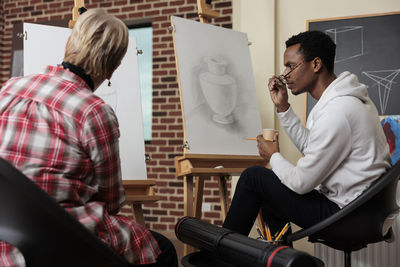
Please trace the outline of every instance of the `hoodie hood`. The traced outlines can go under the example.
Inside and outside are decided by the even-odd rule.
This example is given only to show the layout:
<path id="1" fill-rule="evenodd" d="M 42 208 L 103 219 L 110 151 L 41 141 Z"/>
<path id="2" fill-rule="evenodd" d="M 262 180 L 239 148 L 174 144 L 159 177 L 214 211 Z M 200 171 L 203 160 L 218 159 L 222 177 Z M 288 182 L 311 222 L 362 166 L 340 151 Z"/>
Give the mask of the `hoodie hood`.
<path id="1" fill-rule="evenodd" d="M 319 100 L 313 108 L 309 115 L 309 119 L 313 119 L 313 114 L 317 112 L 317 111 L 325 106 L 328 102 L 337 97 L 348 96 L 359 98 L 363 103 L 367 103 L 371 101 L 368 94 L 367 86 L 359 82 L 357 76 L 347 71 L 345 71 L 338 76 L 326 89 Z"/>

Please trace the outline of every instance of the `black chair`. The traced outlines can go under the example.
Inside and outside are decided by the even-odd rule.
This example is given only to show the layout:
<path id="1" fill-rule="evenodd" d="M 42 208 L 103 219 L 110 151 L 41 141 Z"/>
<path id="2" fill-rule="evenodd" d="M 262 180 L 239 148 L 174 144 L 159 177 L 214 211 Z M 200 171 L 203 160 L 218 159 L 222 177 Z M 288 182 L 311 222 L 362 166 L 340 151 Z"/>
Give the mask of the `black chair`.
<path id="1" fill-rule="evenodd" d="M 130 265 L 68 213 L 52 198 L 24 175 L 4 160 L 0 158 L 0 240 L 7 242 L 18 248 L 24 256 L 27 267 L 44 267 L 99 266 L 117 266 L 122 267 Z"/>
<path id="2" fill-rule="evenodd" d="M 302 238 L 308 236 L 310 242 L 319 242 L 333 248 L 344 252 L 344 263 L 346 267 L 351 267 L 351 252 L 359 250 L 365 247 L 369 244 L 382 241 L 391 242 L 395 241 L 391 225 L 395 220 L 399 212 L 399 207 L 397 206 L 396 197 L 397 184 L 400 176 L 400 160 L 391 169 L 375 182 L 362 194 L 338 212 L 315 225 L 305 229 L 300 230 L 288 236 L 287 240 L 291 242 Z"/>

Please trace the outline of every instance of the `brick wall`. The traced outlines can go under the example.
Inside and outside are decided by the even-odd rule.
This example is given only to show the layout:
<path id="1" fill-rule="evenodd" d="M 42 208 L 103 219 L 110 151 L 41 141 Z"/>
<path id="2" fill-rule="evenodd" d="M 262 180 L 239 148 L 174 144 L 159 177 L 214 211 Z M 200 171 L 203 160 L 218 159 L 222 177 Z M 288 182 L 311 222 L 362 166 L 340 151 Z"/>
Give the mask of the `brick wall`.
<path id="1" fill-rule="evenodd" d="M 4 64 L 3 62 L 5 58 L 4 41 L 5 33 L 4 26 L 5 28 L 4 21 L 4 2 L 2 1 L 0 1 L 0 85 L 4 81 L 7 74 L 4 70 Z"/>
<path id="2" fill-rule="evenodd" d="M 148 178 L 157 180 L 156 191 L 162 200 L 154 204 L 146 205 L 144 210 L 146 222 L 151 229 L 158 230 L 172 230 L 178 218 L 183 216 L 183 181 L 175 178 L 174 157 L 182 154 L 183 132 L 179 93 L 177 81 L 172 35 L 168 28 L 170 24 L 169 16 L 173 15 L 191 19 L 197 20 L 197 0 L 116 0 L 112 1 L 86 0 L 85 4 L 87 8 L 101 7 L 125 21 L 140 21 L 151 18 L 153 30 L 153 137 L 151 143 L 146 145 L 146 153 L 151 155 L 152 161 L 147 163 Z M 74 0 L 0 0 L 3 10 L 0 6 L 0 84 L 7 80 L 10 74 L 13 23 L 20 22 L 42 22 L 48 20 L 71 19 L 71 10 L 74 4 Z M 220 211 L 217 180 L 213 178 L 205 182 L 204 202 L 211 203 L 211 211 L 204 214 L 206 220 L 221 225 Z M 221 17 L 215 20 L 213 24 L 232 29 L 232 5 L 231 0 L 214 0 L 213 9 L 221 12 Z M 123 213 L 129 212 L 128 208 L 124 208 Z"/>

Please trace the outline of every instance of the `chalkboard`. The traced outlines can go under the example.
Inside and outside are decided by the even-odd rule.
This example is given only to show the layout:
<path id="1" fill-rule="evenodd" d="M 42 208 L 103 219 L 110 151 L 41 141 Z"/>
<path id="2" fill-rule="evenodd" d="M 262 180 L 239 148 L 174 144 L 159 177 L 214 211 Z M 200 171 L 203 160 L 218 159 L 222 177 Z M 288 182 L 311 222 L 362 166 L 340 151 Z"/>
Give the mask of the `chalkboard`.
<path id="1" fill-rule="evenodd" d="M 375 104 L 380 115 L 400 115 L 400 103 L 399 105 L 400 94 L 400 12 L 395 13 L 380 14 L 361 16 L 307 21 L 309 30 L 319 30 L 328 34 L 336 42 L 335 74 L 337 75 L 345 71 L 349 71 L 357 75 L 360 82 L 368 86 L 368 94 Z M 307 116 L 317 101 L 307 94 Z"/>

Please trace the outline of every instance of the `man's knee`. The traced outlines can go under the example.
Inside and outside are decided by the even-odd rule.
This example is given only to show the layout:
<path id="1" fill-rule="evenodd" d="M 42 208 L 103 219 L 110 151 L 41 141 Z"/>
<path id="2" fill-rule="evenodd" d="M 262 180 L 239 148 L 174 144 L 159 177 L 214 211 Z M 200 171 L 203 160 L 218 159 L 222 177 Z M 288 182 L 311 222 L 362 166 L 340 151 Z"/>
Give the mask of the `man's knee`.
<path id="1" fill-rule="evenodd" d="M 237 186 L 240 187 L 248 187 L 252 188 L 260 186 L 275 186 L 273 185 L 278 184 L 280 185 L 281 183 L 279 179 L 272 170 L 266 168 L 261 166 L 255 166 L 245 169 L 240 176 Z"/>
<path id="2" fill-rule="evenodd" d="M 260 166 L 255 166 L 247 168 L 243 171 L 240 177 L 239 182 L 244 183 L 251 183 L 255 181 L 253 180 L 260 179 L 267 179 L 272 178 L 272 179 L 276 178 L 276 176 L 273 172 L 273 171 L 264 167 Z"/>

